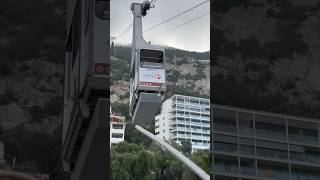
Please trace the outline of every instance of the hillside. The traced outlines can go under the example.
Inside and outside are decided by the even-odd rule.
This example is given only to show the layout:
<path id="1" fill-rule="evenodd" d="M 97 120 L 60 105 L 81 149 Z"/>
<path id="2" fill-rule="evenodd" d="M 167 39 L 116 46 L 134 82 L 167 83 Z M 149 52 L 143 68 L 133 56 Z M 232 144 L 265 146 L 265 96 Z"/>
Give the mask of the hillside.
<path id="1" fill-rule="evenodd" d="M 212 36 L 213 36 L 214 65 L 211 72 L 211 84 L 213 87 L 213 97 L 215 103 L 242 107 L 268 111 L 292 114 L 310 117 L 320 118 L 320 41 L 319 43 L 320 35 L 320 1 L 316 0 L 307 0 L 309 1 L 297 0 L 293 1 L 289 0 L 227 0 L 226 2 L 222 1 L 217 1 L 213 8 L 213 21 L 215 22 Z"/>
<path id="2" fill-rule="evenodd" d="M 208 98 L 210 97 L 210 83 L 209 78 L 210 74 L 210 68 L 209 64 L 204 64 L 192 61 L 192 59 L 202 60 L 205 59 L 210 59 L 210 53 L 208 52 L 198 53 L 200 52 L 191 52 L 173 48 L 165 48 L 167 79 L 167 86 L 166 99 L 174 94 L 179 94 L 203 97 Z M 115 46 L 112 51 L 111 66 L 111 102 L 114 109 L 119 113 L 123 114 L 127 114 L 126 109 L 128 101 L 129 93 L 129 84 L 131 51 L 131 47 L 121 46 Z M 124 107 L 119 111 L 119 106 Z"/>
<path id="3" fill-rule="evenodd" d="M 60 180 L 64 179 L 60 170 L 61 126 L 63 102 L 63 87 L 65 23 L 65 1 L 61 0 L 44 1 L 32 0 L 25 1 L 23 0 L 2 0 L 0 4 L 0 116 L 0 142 L 4 143 L 5 147 L 5 157 L 8 166 L 12 166 L 12 161 L 15 157 L 17 167 L 30 167 L 36 169 L 36 171 L 50 174 L 50 179 L 55 180 Z"/>

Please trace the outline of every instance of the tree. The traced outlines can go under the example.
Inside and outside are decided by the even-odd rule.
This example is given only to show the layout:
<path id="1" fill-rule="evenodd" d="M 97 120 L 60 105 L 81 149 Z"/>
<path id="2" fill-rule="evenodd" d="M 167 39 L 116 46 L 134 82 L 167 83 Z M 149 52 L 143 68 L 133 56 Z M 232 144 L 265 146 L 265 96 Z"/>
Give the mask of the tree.
<path id="1" fill-rule="evenodd" d="M 112 178 L 116 180 L 119 179 L 142 180 L 148 180 L 153 178 L 151 172 L 153 168 L 153 157 L 151 153 L 145 150 L 145 147 L 141 145 L 131 144 L 125 142 L 117 145 L 113 145 L 111 148 L 111 166 Z"/>
<path id="2" fill-rule="evenodd" d="M 181 141 L 181 151 L 187 154 L 190 154 L 192 150 L 192 145 L 190 141 L 183 139 Z"/>
<path id="3" fill-rule="evenodd" d="M 148 146 L 150 145 L 152 141 L 148 138 L 139 132 L 135 129 L 134 124 L 132 124 L 132 121 L 126 121 L 125 136 L 126 141 L 129 143 L 142 144 L 146 146 Z"/>

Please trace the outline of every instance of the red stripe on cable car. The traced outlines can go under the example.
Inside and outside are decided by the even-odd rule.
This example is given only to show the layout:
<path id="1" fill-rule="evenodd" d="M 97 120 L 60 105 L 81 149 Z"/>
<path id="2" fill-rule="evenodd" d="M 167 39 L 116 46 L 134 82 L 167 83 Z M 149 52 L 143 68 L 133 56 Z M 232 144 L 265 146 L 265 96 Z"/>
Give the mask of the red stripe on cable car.
<path id="1" fill-rule="evenodd" d="M 141 81 L 140 80 L 139 85 L 152 86 L 160 86 L 164 83 L 147 82 L 143 82 Z"/>

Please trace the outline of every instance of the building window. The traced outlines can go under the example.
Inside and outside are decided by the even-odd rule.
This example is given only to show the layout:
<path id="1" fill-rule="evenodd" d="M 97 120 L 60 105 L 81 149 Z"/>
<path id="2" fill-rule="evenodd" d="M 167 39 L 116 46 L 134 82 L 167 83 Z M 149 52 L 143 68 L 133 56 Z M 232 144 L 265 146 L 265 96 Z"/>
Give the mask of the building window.
<path id="1" fill-rule="evenodd" d="M 306 142 L 309 143 L 317 144 L 319 143 L 319 139 L 317 125 L 316 123 L 306 122 L 292 120 L 288 120 L 288 137 L 290 141 Z"/>
<path id="2" fill-rule="evenodd" d="M 123 129 L 123 125 L 121 124 L 114 124 L 112 125 L 113 129 Z"/>
<path id="3" fill-rule="evenodd" d="M 240 163 L 241 173 L 249 175 L 255 175 L 255 161 L 254 159 L 244 158 L 240 158 Z"/>
<path id="4" fill-rule="evenodd" d="M 239 112 L 241 113 L 238 113 L 239 130 L 239 133 L 244 134 L 252 135 L 253 133 L 253 114 L 245 113 Z"/>
<path id="5" fill-rule="evenodd" d="M 320 179 L 320 171 L 316 169 L 311 169 L 309 168 L 296 166 L 292 165 L 292 171 L 291 169 L 292 175 L 293 176 L 291 176 L 293 180 L 300 180 L 305 179 L 316 180 Z"/>
<path id="6" fill-rule="evenodd" d="M 237 131 L 236 122 L 236 112 L 232 111 L 218 109 L 214 109 L 213 113 L 214 115 L 214 120 L 213 118 L 214 123 L 214 127 L 213 125 L 214 130 L 224 131 L 229 132 L 235 132 Z"/>
<path id="7" fill-rule="evenodd" d="M 289 148 L 290 152 L 290 158 L 295 161 L 306 162 L 318 164 L 320 164 L 320 149 L 318 148 L 305 146 L 299 145 L 294 145 L 290 144 Z"/>
<path id="8" fill-rule="evenodd" d="M 250 138 L 244 138 L 240 137 L 239 141 L 240 145 L 239 149 L 241 154 L 249 155 L 253 155 L 255 154 L 254 149 L 254 140 Z"/>
<path id="9" fill-rule="evenodd" d="M 216 155 L 214 159 L 214 166 L 216 172 L 229 173 L 237 173 L 239 172 L 238 165 L 238 159 L 235 157 L 231 157 L 220 155 Z"/>
<path id="10" fill-rule="evenodd" d="M 123 134 L 119 133 L 112 133 L 112 138 L 123 138 Z"/>
<path id="11" fill-rule="evenodd" d="M 289 179 L 289 169 L 287 164 L 283 164 L 271 162 L 265 161 L 258 161 L 258 176 L 269 177 L 280 179 Z"/>
<path id="12" fill-rule="evenodd" d="M 266 137 L 278 139 L 286 139 L 286 129 L 285 120 L 282 118 L 268 116 L 260 115 L 256 115 L 255 122 L 256 132 L 257 136 L 264 137 Z"/>
<path id="13" fill-rule="evenodd" d="M 215 133 L 213 137 L 214 143 L 214 149 L 215 151 L 232 152 L 237 152 L 237 138 L 235 136 L 231 136 L 216 134 Z"/>
<path id="14" fill-rule="evenodd" d="M 257 155 L 263 157 L 269 157 L 279 159 L 288 159 L 287 145 L 282 143 L 275 142 L 269 141 L 258 140 L 256 141 L 257 151 Z"/>

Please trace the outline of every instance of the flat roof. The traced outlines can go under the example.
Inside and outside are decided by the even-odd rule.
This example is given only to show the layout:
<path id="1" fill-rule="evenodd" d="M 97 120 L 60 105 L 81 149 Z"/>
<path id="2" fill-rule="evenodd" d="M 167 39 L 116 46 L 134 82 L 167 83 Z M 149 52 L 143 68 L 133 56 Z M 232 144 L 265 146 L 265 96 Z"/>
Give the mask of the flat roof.
<path id="1" fill-rule="evenodd" d="M 111 115 L 110 116 L 110 122 L 123 123 L 124 123 L 124 118 L 119 116 Z"/>

